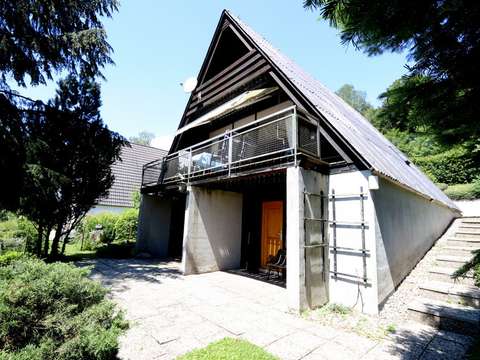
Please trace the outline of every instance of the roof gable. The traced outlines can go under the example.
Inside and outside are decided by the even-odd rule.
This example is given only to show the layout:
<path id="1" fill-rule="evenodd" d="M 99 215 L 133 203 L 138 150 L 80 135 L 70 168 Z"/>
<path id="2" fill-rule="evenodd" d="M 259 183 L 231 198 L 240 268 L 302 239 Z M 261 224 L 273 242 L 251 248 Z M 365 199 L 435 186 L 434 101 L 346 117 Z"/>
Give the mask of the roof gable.
<path id="1" fill-rule="evenodd" d="M 291 60 L 275 48 L 266 40 L 238 18 L 227 11 L 226 13 L 231 22 L 239 27 L 243 33 L 265 57 L 271 61 L 280 73 L 285 76 L 296 89 L 316 108 L 321 116 L 334 127 L 337 131 L 371 166 L 371 170 L 430 198 L 438 201 L 450 207 L 457 209 L 456 205 L 401 152 L 389 141 L 367 120 L 339 97 L 307 73 Z"/>

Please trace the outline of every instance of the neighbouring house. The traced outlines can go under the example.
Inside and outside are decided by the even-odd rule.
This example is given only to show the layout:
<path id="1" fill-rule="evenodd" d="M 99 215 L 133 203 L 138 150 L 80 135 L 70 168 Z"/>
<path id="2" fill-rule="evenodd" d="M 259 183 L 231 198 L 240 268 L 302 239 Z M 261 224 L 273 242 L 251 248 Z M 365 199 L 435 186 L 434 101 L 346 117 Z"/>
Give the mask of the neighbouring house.
<path id="1" fill-rule="evenodd" d="M 289 307 L 297 310 L 316 307 L 331 302 L 354 306 L 367 313 L 377 313 L 384 302 L 460 212 L 452 201 L 360 114 L 280 52 L 247 25 L 228 11 L 223 11 L 198 77 L 198 84 L 191 94 L 168 156 L 144 166 L 137 248 L 160 257 L 181 256 L 183 273 L 191 274 L 230 269 L 245 269 L 256 271 L 263 268 L 281 250 L 287 251 L 286 284 Z"/>
<path id="2" fill-rule="evenodd" d="M 130 143 L 122 147 L 120 156 L 121 160 L 116 161 L 112 166 L 112 170 L 115 180 L 107 196 L 98 200 L 97 204 L 89 211 L 89 215 L 101 212 L 121 212 L 126 209 L 134 207 L 132 197 L 133 193 L 139 190 L 142 182 L 142 176 L 143 166 L 148 163 L 163 157 L 167 154 L 167 151 L 149 146 Z"/>

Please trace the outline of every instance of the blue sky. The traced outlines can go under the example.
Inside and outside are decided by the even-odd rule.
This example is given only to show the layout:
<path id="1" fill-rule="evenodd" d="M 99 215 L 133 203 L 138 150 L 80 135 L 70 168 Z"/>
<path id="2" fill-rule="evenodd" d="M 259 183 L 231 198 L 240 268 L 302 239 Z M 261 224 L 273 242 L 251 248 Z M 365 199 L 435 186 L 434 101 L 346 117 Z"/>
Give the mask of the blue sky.
<path id="1" fill-rule="evenodd" d="M 112 57 L 117 65 L 107 67 L 104 72 L 107 80 L 102 86 L 102 117 L 110 128 L 128 137 L 144 130 L 155 133 L 161 146 L 168 141 L 168 136 L 175 131 L 188 97 L 182 90 L 180 83 L 188 77 L 197 75 L 222 10 L 226 8 L 230 10 L 315 77 L 332 90 L 336 90 L 345 83 L 351 83 L 358 89 L 366 91 L 370 102 L 378 106 L 377 96 L 390 84 L 404 73 L 405 56 L 401 54 L 387 54 L 377 57 L 369 57 L 351 47 L 341 45 L 337 31 L 322 20 L 318 20 L 318 13 L 304 10 L 301 0 L 250 0 L 222 1 L 218 0 L 194 1 L 123 0 L 119 12 L 105 22 L 109 40 L 115 51 Z M 33 98 L 48 99 L 53 93 L 53 85 L 26 90 L 21 92 Z"/>

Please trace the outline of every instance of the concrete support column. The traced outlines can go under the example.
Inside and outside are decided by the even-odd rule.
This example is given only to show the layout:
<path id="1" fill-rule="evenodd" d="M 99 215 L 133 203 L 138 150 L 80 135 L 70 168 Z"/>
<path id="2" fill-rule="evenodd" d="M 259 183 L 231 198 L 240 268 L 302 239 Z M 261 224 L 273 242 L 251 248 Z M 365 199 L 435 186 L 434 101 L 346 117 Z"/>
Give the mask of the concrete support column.
<path id="1" fill-rule="evenodd" d="M 184 274 L 191 274 L 239 268 L 240 264 L 241 250 L 242 208 L 243 197 L 240 193 L 202 188 L 197 186 L 191 186 L 188 190 L 185 215 L 182 264 L 182 270 Z"/>
<path id="2" fill-rule="evenodd" d="M 287 169 L 287 186 L 286 203 L 287 225 L 286 229 L 287 259 L 287 288 L 288 304 L 289 308 L 295 311 L 300 311 L 307 308 L 305 280 L 305 262 L 304 249 L 305 241 L 303 220 L 304 216 L 304 206 L 303 197 L 304 185 L 301 167 L 292 167 Z"/>
<path id="3" fill-rule="evenodd" d="M 170 235 L 171 209 L 172 206 L 171 199 L 152 195 L 142 195 L 139 217 L 136 248 L 138 252 L 146 252 L 156 257 L 164 258 L 168 256 L 168 250 Z"/>

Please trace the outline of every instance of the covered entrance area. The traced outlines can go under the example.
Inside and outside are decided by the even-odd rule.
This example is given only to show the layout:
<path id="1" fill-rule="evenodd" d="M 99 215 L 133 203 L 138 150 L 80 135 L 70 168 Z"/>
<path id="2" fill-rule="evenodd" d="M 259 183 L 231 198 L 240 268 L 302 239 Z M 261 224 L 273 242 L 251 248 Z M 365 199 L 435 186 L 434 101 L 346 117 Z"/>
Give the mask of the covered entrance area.
<path id="1" fill-rule="evenodd" d="M 285 269 L 273 268 L 269 265 L 275 261 L 279 251 L 286 252 L 286 169 L 281 169 L 262 174 L 255 174 L 208 183 L 194 185 L 189 187 L 187 198 L 187 209 L 185 218 L 183 259 L 185 274 L 219 270 L 242 270 L 244 274 L 249 274 L 266 280 L 268 269 L 273 270 L 270 275 L 272 279 L 278 278 L 285 282 L 286 260 L 282 261 Z"/>

